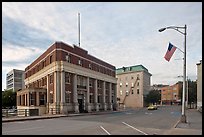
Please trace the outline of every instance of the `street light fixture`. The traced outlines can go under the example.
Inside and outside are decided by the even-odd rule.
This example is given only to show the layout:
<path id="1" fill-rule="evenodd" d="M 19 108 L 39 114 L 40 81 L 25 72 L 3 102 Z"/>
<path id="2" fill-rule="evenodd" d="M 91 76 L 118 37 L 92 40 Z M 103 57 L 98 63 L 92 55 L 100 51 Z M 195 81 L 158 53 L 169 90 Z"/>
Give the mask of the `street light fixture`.
<path id="1" fill-rule="evenodd" d="M 186 25 L 183 27 L 171 26 L 159 29 L 158 31 L 161 32 L 167 29 L 173 29 L 184 35 L 184 50 L 183 54 L 184 52 L 184 56 L 183 71 L 183 89 L 182 104 L 182 112 L 181 121 L 182 123 L 186 123 L 185 107 L 185 99 L 186 83 L 186 37 L 187 33 L 186 32 L 187 27 Z M 184 32 L 183 32 L 178 29 L 184 29 Z"/>

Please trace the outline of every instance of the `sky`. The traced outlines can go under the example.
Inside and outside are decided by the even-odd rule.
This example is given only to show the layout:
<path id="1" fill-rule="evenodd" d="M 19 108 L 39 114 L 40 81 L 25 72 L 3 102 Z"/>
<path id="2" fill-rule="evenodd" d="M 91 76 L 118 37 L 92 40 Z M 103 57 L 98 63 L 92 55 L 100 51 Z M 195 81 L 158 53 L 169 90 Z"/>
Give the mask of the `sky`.
<path id="1" fill-rule="evenodd" d="M 184 35 L 173 29 L 167 29 L 162 32 L 157 32 L 161 28 L 172 26 L 183 27 L 187 24 L 186 53 L 186 65 L 188 78 L 194 81 L 197 79 L 197 65 L 202 59 L 202 2 L 114 2 L 2 2 L 2 90 L 6 89 L 6 75 L 10 70 L 15 69 L 24 70 L 29 65 L 56 41 L 61 41 L 71 45 L 78 45 L 78 13 L 80 13 L 80 47 L 88 51 L 88 53 L 104 61 L 113 65 L 117 68 L 126 67 L 136 65 L 143 65 L 152 74 L 151 79 L 151 85 L 158 84 L 172 85 L 179 81 L 183 80 L 177 76 L 183 76 L 183 53 L 177 48 L 169 62 L 163 58 L 167 50 L 169 42 L 180 49 L 184 51 Z M 178 29 L 183 32 L 185 29 Z"/>

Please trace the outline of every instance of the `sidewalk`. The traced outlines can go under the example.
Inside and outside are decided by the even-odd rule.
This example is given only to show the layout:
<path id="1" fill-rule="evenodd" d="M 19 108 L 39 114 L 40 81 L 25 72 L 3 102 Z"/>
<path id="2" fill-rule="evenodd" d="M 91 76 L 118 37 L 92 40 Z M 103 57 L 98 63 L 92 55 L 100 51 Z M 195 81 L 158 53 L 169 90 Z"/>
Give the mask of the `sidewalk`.
<path id="1" fill-rule="evenodd" d="M 177 123 L 173 128 L 163 133 L 165 135 L 202 135 L 202 113 L 200 112 L 196 109 L 187 109 L 185 115 L 186 113 L 186 117 L 187 123 L 181 123 L 179 120 Z"/>
<path id="2" fill-rule="evenodd" d="M 42 119 L 48 119 L 52 118 L 67 117 L 78 116 L 91 115 L 95 115 L 106 114 L 120 112 L 122 111 L 103 111 L 99 112 L 101 111 L 97 112 L 83 113 L 75 113 L 77 114 L 73 113 L 67 114 L 68 115 L 62 114 L 48 115 L 48 114 L 40 116 L 30 116 L 26 117 L 22 116 L 23 117 L 16 117 L 18 116 L 14 117 L 2 117 L 2 123 L 5 122 L 21 121 L 29 120 Z"/>

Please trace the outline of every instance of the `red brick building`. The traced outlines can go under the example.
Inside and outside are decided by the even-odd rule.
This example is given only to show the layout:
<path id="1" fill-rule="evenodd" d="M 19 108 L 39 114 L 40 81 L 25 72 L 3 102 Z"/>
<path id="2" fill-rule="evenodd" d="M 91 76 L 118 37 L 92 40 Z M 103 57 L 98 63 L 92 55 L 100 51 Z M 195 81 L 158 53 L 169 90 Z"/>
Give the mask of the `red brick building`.
<path id="1" fill-rule="evenodd" d="M 162 105 L 167 105 L 176 104 L 180 104 L 181 102 L 181 97 L 179 95 L 179 91 L 181 90 L 182 86 L 182 82 L 177 82 L 177 83 L 171 86 L 168 86 L 160 88 L 161 92 L 161 99 Z"/>
<path id="2" fill-rule="evenodd" d="M 39 114 L 52 113 L 65 113 L 73 112 L 77 113 L 86 111 L 88 112 L 92 111 L 107 110 L 117 109 L 116 100 L 117 95 L 116 88 L 117 79 L 115 77 L 115 66 L 107 63 L 91 55 L 85 50 L 77 46 L 71 46 L 65 43 L 61 42 L 55 42 L 52 46 L 47 49 L 44 53 L 28 66 L 25 69 L 25 89 L 17 92 L 17 105 L 18 109 L 30 109 L 35 108 L 39 109 Z"/>

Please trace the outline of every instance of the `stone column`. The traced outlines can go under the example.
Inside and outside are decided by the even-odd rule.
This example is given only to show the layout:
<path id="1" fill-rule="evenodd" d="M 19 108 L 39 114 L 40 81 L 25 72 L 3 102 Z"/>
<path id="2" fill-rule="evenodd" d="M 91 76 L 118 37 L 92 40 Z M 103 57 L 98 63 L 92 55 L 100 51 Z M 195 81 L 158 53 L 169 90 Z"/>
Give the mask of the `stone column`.
<path id="1" fill-rule="evenodd" d="M 89 77 L 87 77 L 87 83 L 86 88 L 87 86 L 86 99 L 86 110 L 87 112 L 91 112 L 90 99 L 90 94 L 89 81 Z"/>
<path id="2" fill-rule="evenodd" d="M 117 97 L 117 89 L 116 84 L 113 84 L 114 88 L 114 101 L 113 99 L 114 103 L 113 108 L 114 110 L 118 110 Z"/>
<path id="3" fill-rule="evenodd" d="M 54 91 L 55 89 L 54 95 L 55 105 L 56 107 L 55 106 L 56 110 L 57 115 L 60 111 L 60 84 L 59 71 L 55 71 L 54 74 Z"/>
<path id="4" fill-rule="evenodd" d="M 25 92 L 25 106 L 27 106 L 27 94 Z"/>
<path id="5" fill-rule="evenodd" d="M 51 108 L 49 108 L 50 104 L 50 97 L 49 84 L 50 86 L 49 81 L 49 75 L 47 75 L 47 104 L 46 102 L 47 106 L 47 110 L 46 110 L 48 114 L 50 111 L 49 109 Z"/>
<path id="6" fill-rule="evenodd" d="M 61 113 L 64 114 L 66 113 L 64 108 L 65 102 L 65 73 L 63 70 L 61 73 L 61 100 L 60 104 L 61 108 Z"/>
<path id="7" fill-rule="evenodd" d="M 23 95 L 20 95 L 21 100 L 20 105 L 23 106 Z"/>
<path id="8" fill-rule="evenodd" d="M 105 99 L 106 95 L 106 87 L 105 86 L 106 82 L 104 81 L 103 80 L 102 91 L 102 100 L 103 108 L 106 112 L 107 109 L 106 102 L 105 103 L 106 97 Z"/>
<path id="9" fill-rule="evenodd" d="M 30 93 L 28 91 L 27 96 L 27 106 L 30 106 L 30 94 L 29 96 Z"/>
<path id="10" fill-rule="evenodd" d="M 95 110 L 98 111 L 99 111 L 98 98 L 98 90 L 97 83 L 97 79 L 95 79 L 94 82 L 94 98 Z"/>
<path id="11" fill-rule="evenodd" d="M 112 83 L 109 83 L 109 109 L 112 110 L 113 109 L 112 106 Z"/>
<path id="12" fill-rule="evenodd" d="M 75 74 L 73 74 L 73 103 L 74 111 L 75 113 L 79 113 L 79 108 L 78 99 L 77 86 L 77 75 Z"/>

